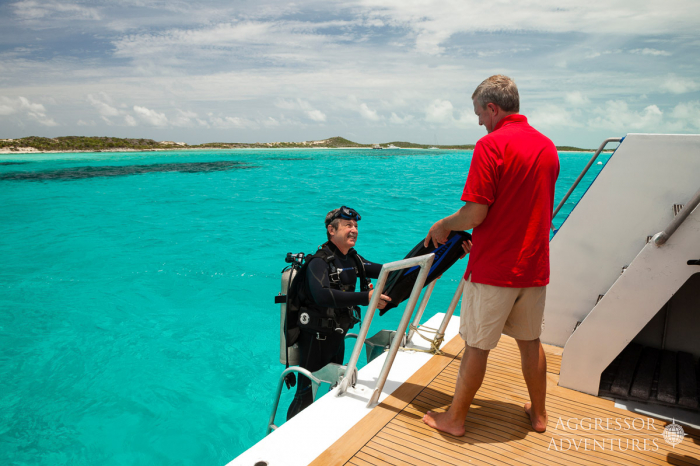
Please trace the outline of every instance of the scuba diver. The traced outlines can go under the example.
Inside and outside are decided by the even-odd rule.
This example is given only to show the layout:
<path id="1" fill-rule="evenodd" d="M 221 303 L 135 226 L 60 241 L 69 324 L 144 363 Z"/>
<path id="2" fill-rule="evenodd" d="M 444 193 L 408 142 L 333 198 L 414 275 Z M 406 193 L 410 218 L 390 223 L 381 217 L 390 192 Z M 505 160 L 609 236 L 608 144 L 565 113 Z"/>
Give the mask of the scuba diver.
<path id="1" fill-rule="evenodd" d="M 298 339 L 300 366 L 312 372 L 318 371 L 329 363 L 343 364 L 346 334 L 360 319 L 359 305 L 368 305 L 374 290 L 370 289 L 368 278 L 378 278 L 382 265 L 366 261 L 353 248 L 357 242 L 359 214 L 353 209 L 343 206 L 326 214 L 325 223 L 328 241 L 321 246 L 315 254 L 306 257 L 306 261 L 291 285 L 290 294 L 298 304 L 298 319 L 296 323 L 300 331 Z M 287 413 L 287 421 L 314 402 L 311 381 L 305 377 L 299 377 L 296 393 Z M 382 294 L 377 307 L 382 310 L 392 298 Z M 360 292 L 355 291 L 356 278 L 360 279 Z"/>

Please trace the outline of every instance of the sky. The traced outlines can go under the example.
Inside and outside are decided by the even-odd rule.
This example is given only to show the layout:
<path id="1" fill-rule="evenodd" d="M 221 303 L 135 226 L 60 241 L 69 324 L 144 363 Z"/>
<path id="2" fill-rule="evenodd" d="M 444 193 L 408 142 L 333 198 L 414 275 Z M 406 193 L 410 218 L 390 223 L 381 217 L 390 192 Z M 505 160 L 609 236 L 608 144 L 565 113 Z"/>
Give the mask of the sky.
<path id="1" fill-rule="evenodd" d="M 304 141 L 340 136 L 362 143 L 408 141 L 429 144 L 473 144 L 486 133 L 475 116 L 470 95 L 479 83 L 492 74 L 509 75 L 518 84 L 522 112 L 534 126 L 558 144 L 594 148 L 605 138 L 633 133 L 700 133 L 700 0 L 562 0 L 478 1 L 365 0 L 280 2 L 275 0 L 200 1 L 94 0 L 89 2 L 23 0 L 0 3 L 0 138 L 82 135 L 149 138 L 190 143 Z"/>

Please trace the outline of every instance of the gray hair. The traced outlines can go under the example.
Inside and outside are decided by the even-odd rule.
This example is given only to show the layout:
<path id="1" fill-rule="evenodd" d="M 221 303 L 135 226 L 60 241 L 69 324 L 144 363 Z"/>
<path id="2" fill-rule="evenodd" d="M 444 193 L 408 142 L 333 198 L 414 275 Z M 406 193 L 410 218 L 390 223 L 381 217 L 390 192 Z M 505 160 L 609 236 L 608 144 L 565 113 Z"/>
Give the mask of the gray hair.
<path id="1" fill-rule="evenodd" d="M 341 209 L 337 208 L 328 212 L 325 218 L 325 220 L 327 239 L 330 240 L 331 238 L 330 234 L 328 232 L 327 228 L 329 225 L 333 227 L 335 231 L 336 230 L 338 229 L 341 219 L 342 218 L 336 218 L 331 221 L 331 220 L 336 213 Z"/>
<path id="2" fill-rule="evenodd" d="M 476 101 L 481 108 L 486 108 L 487 103 L 492 103 L 498 106 L 503 110 L 507 112 L 519 112 L 519 95 L 517 87 L 514 81 L 509 77 L 502 75 L 495 75 L 486 79 L 477 87 L 472 96 L 472 100 Z"/>

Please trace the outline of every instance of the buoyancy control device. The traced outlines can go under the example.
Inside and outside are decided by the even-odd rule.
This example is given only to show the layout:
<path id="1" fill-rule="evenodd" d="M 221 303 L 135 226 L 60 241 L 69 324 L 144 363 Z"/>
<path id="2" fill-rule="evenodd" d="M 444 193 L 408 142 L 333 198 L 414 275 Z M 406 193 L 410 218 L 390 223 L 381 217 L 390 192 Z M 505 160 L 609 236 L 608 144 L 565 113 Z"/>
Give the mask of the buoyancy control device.
<path id="1" fill-rule="evenodd" d="M 325 339 L 325 336 L 333 332 L 344 334 L 361 319 L 360 309 L 357 305 L 350 308 L 325 308 L 309 302 L 306 286 L 306 269 L 310 261 L 315 258 L 321 258 L 329 265 L 329 280 L 331 288 L 346 291 L 355 287 L 342 285 L 340 278 L 340 271 L 334 266 L 334 254 L 327 246 L 322 245 L 315 254 L 288 253 L 285 261 L 289 264 L 282 272 L 282 289 L 280 294 L 275 297 L 275 303 L 281 304 L 280 337 L 280 363 L 287 365 L 298 365 L 300 361 L 299 348 L 297 342 L 302 329 L 316 334 L 318 339 Z M 357 276 L 360 280 L 360 290 L 365 291 L 369 290 L 369 284 L 362 259 L 352 248 L 349 253 L 355 259 Z"/>

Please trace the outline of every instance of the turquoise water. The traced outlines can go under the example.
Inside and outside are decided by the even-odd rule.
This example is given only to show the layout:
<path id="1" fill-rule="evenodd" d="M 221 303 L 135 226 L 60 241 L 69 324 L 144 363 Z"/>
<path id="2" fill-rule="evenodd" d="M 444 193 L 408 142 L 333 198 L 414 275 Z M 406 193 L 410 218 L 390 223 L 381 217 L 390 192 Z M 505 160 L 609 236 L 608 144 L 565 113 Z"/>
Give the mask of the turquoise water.
<path id="1" fill-rule="evenodd" d="M 325 240 L 324 213 L 345 203 L 362 213 L 357 250 L 370 260 L 384 262 L 401 259 L 436 220 L 457 210 L 472 152 L 329 150 L 259 150 L 255 151 L 223 151 L 17 155 L 0 155 L 0 444 L 0 464 L 24 465 L 225 464 L 263 437 L 279 372 L 279 307 L 273 304 L 286 252 L 312 251 Z M 443 276 L 434 291 L 426 316 L 445 310 L 466 265 L 466 259 Z M 587 153 L 562 153 L 557 203 L 591 156 Z M 595 165 L 555 223 L 559 225 L 603 166 Z M 397 327 L 402 307 L 374 320 L 371 332 Z M 291 394 L 285 393 L 277 423 L 281 423 Z"/>

